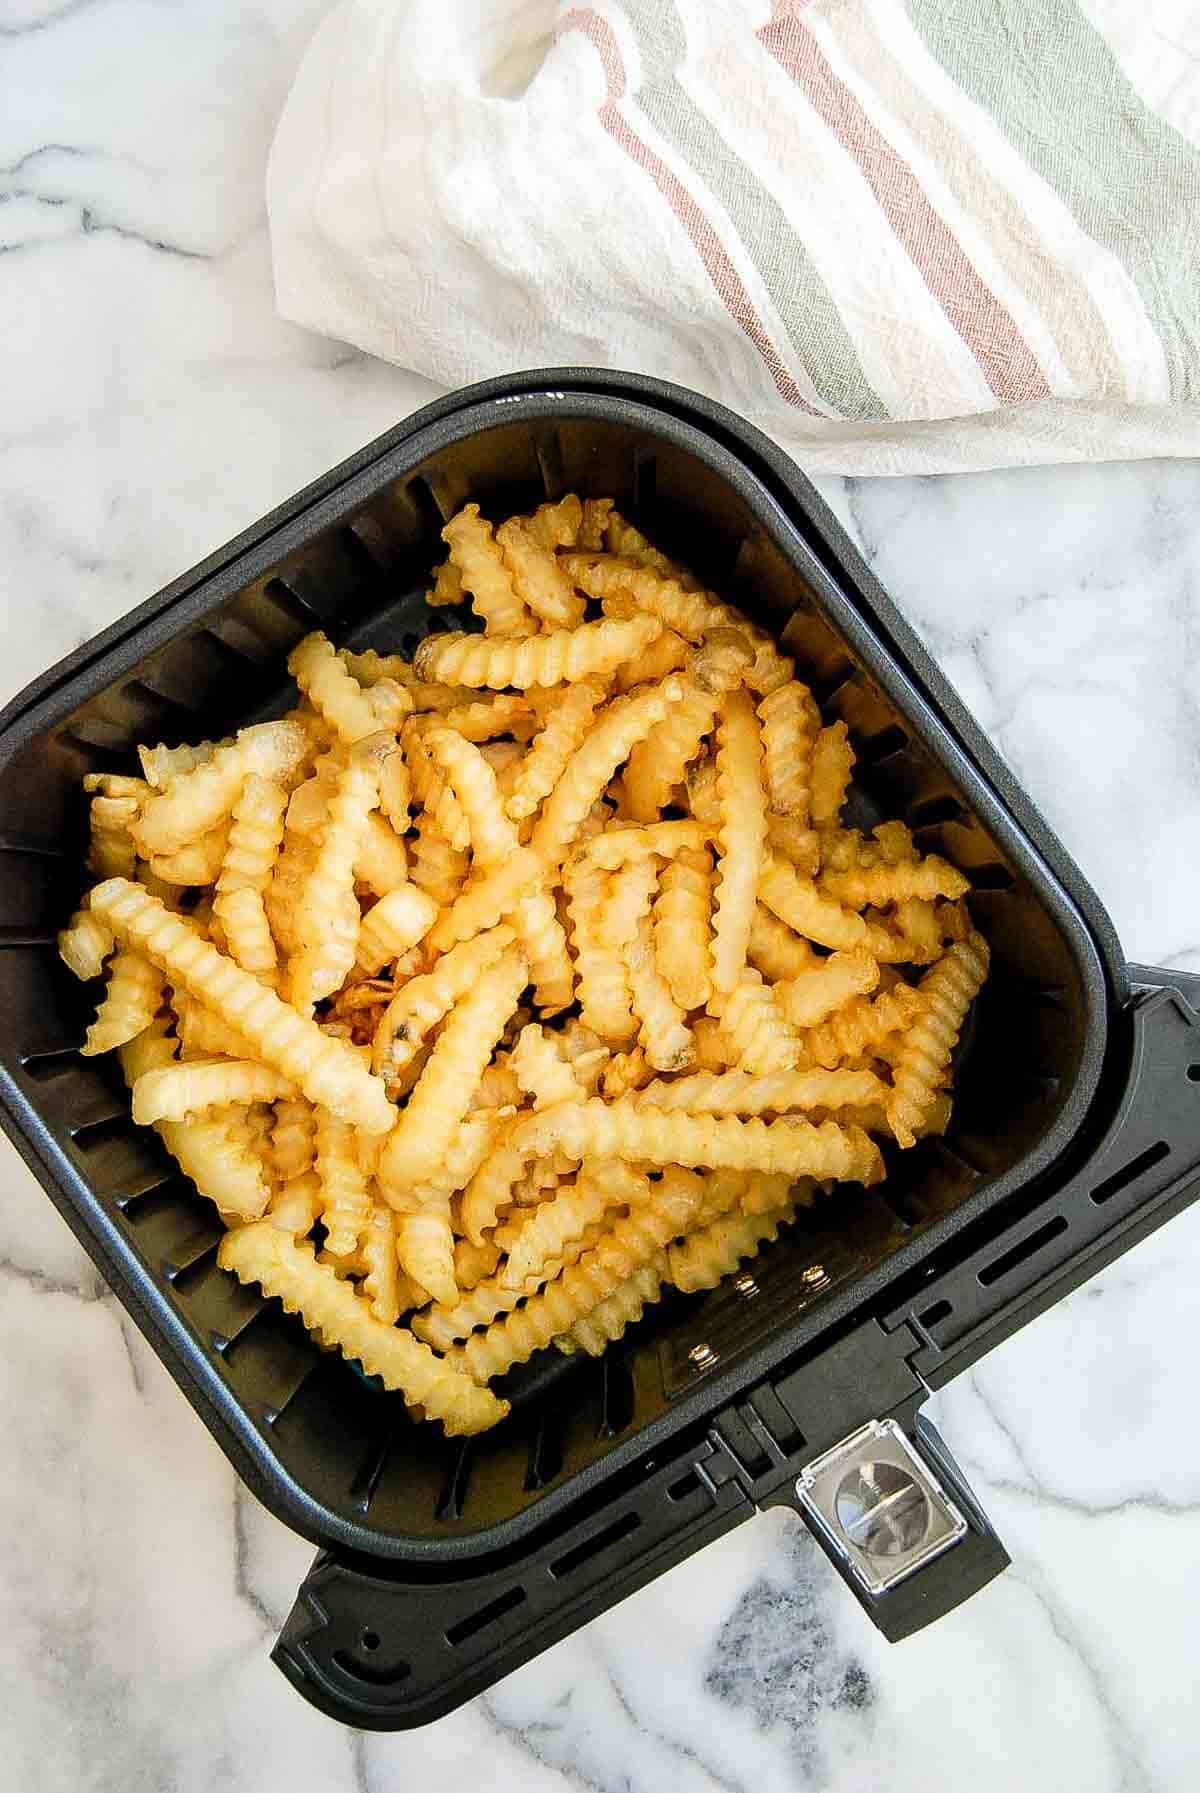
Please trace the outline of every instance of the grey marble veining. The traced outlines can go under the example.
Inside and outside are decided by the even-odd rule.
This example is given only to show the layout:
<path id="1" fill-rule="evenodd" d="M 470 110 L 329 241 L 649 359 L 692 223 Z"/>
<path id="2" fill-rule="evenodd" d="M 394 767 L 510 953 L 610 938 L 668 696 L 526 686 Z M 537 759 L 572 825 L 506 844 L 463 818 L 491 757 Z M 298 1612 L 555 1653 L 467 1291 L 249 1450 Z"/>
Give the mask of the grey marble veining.
<path id="1" fill-rule="evenodd" d="M 409 1737 L 353 1737 L 303 1706 L 266 1658 L 311 1553 L 249 1497 L 13 1153 L 0 1161 L 0 1405 L 6 1426 L 0 1505 L 0 1784 L 45 1793 L 388 1792 L 415 1784 L 527 1793 L 589 1787 L 608 1793 L 842 1792 L 1191 1793 L 1200 1761 L 1194 1726 L 1200 1490 L 1193 1363 L 1200 1316 L 1200 1213 L 1181 1218 L 1007 1343 L 935 1400 L 935 1416 L 1015 1558 L 1012 1570 L 962 1611 L 897 1649 L 878 1639 L 793 1519 L 776 1513 L 741 1528 L 447 1720 Z M 0 0 L 0 611 L 3 697 L 269 507 L 431 395 L 424 382 L 282 324 L 274 314 L 261 199 L 262 164 L 275 113 L 320 0 L 186 0 L 169 8 L 124 0 Z M 821 482 L 880 574 L 1102 894 L 1133 958 L 1200 968 L 1199 466 L 1179 462 L 883 482 Z"/>

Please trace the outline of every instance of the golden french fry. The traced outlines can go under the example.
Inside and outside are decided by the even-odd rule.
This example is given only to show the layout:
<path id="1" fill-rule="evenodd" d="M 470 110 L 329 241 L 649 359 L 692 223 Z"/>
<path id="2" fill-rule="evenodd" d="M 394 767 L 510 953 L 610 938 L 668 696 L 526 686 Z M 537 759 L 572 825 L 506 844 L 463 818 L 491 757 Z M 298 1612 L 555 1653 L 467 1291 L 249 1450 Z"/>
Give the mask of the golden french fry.
<path id="1" fill-rule="evenodd" d="M 488 637 L 517 637 L 530 633 L 537 625 L 536 620 L 514 589 L 512 578 L 504 563 L 490 524 L 481 517 L 478 504 L 471 503 L 464 506 L 444 527 L 442 535 L 450 550 L 450 558 L 459 573 L 463 590 L 470 596 L 472 609 L 483 620 Z M 421 670 L 419 661 L 414 657 L 418 678 L 431 676 Z"/>
<path id="2" fill-rule="evenodd" d="M 406 883 L 379 900 L 363 915 L 358 934 L 356 964 L 369 977 L 374 977 L 384 965 L 398 960 L 424 937 L 437 918 L 437 906 L 427 894 Z"/>
<path id="3" fill-rule="evenodd" d="M 114 939 L 111 931 L 84 907 L 73 914 L 67 926 L 57 937 L 59 956 L 80 981 L 88 981 L 102 974 L 105 959 L 114 951 Z"/>
<path id="4" fill-rule="evenodd" d="M 764 861 L 766 833 L 766 801 L 762 778 L 762 750 L 761 733 L 751 698 L 739 688 L 726 695 L 717 736 L 717 792 L 720 815 L 718 837 L 720 849 L 714 893 L 711 984 L 714 996 L 727 996 L 736 989 L 744 971 L 757 891 Z"/>
<path id="5" fill-rule="evenodd" d="M 921 1006 L 917 1016 L 903 1038 L 894 1076 L 895 1088 L 887 1104 L 887 1117 L 900 1146 L 913 1146 L 918 1128 L 934 1097 L 941 1074 L 948 1065 L 967 1012 L 987 976 L 990 955 L 987 943 L 975 932 L 964 942 L 955 942 L 940 961 L 924 976 L 918 991 Z"/>
<path id="6" fill-rule="evenodd" d="M 543 634 L 500 638 L 492 635 L 450 634 L 427 636 L 418 649 L 413 662 L 420 678 L 456 682 L 475 688 L 519 689 L 602 678 L 643 652 L 662 630 L 655 618 L 643 617 L 624 621 L 603 620 L 568 629 L 556 629 Z"/>
<path id="7" fill-rule="evenodd" d="M 288 656 L 288 670 L 335 737 L 350 744 L 386 728 L 395 729 L 412 710 L 412 701 L 402 686 L 385 679 L 365 692 L 326 637 L 318 632 L 305 637 Z"/>
<path id="8" fill-rule="evenodd" d="M 123 1045 L 135 1038 L 153 1022 L 164 995 L 164 979 L 159 969 L 138 951 L 123 949 L 115 953 L 110 962 L 106 991 L 80 1053 L 84 1056 L 99 1055 Z"/>
<path id="9" fill-rule="evenodd" d="M 801 971 L 793 978 L 776 984 L 775 997 L 786 1019 L 795 1028 L 813 1028 L 856 996 L 867 995 L 879 982 L 879 968 L 875 960 L 863 948 L 848 952 L 837 952 Z"/>
<path id="10" fill-rule="evenodd" d="M 813 747 L 811 766 L 811 820 L 818 829 L 836 824 L 845 800 L 855 761 L 854 752 L 849 742 L 847 725 L 840 721 L 820 730 Z"/>
<path id="11" fill-rule="evenodd" d="M 560 567 L 554 553 L 538 539 L 538 534 L 514 517 L 496 531 L 496 539 L 517 596 L 539 618 L 549 626 L 573 628 L 583 622 L 584 602 Z"/>
<path id="12" fill-rule="evenodd" d="M 210 759 L 172 777 L 165 788 L 145 803 L 133 829 L 139 852 L 146 858 L 173 854 L 229 817 L 246 777 L 254 772 L 266 779 L 288 782 L 297 774 L 310 750 L 309 734 L 299 722 L 286 720 L 255 725 L 240 731 L 234 742 L 218 747 Z"/>
<path id="13" fill-rule="evenodd" d="M 278 1071 L 253 1061 L 220 1058 L 212 1060 L 191 1060 L 148 1072 L 132 1087 L 132 1119 L 139 1125 L 152 1125 L 162 1120 L 175 1121 L 215 1107 L 235 1107 L 292 1098 L 297 1094 L 294 1085 Z"/>

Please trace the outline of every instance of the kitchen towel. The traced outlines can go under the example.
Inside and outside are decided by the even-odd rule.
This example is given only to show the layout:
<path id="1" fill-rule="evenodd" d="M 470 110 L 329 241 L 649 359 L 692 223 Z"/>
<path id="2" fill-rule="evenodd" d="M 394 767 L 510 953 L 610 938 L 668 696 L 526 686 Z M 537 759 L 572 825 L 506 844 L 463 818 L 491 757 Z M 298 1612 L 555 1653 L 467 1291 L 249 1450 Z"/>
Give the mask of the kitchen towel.
<path id="1" fill-rule="evenodd" d="M 797 0 L 597 0 L 594 5 L 515 0 L 346 0 L 318 28 L 287 99 L 269 160 L 268 195 L 278 303 L 285 316 L 451 385 L 528 366 L 582 362 L 642 371 L 695 387 L 742 412 L 813 469 L 864 474 L 942 471 L 1045 462 L 1200 452 L 1200 6 L 1185 0 Z"/>

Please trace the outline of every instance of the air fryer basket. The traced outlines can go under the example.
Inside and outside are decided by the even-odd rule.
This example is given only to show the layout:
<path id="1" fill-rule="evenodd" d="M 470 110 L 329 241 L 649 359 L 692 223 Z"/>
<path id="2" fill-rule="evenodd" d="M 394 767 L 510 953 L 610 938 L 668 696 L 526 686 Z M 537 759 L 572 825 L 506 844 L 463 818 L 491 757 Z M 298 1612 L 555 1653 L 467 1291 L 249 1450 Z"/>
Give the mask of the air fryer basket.
<path id="1" fill-rule="evenodd" d="M 801 474 L 751 429 L 692 395 L 628 376 L 564 370 L 491 383 L 431 407 L 330 475 L 37 682 L 0 717 L 0 849 L 7 853 L 0 938 L 0 1087 L 4 1125 L 248 1483 L 275 1513 L 323 1548 L 275 1654 L 313 1702 L 360 1725 L 409 1726 L 446 1710 L 756 1508 L 782 1499 L 800 1507 L 848 1584 L 889 1635 L 902 1636 L 983 1584 L 1007 1559 L 918 1408 L 925 1394 L 1193 1195 L 1200 1138 L 1193 1110 L 1200 1067 L 1187 979 L 1151 972 L 1129 981 L 1104 911 L 917 645 Z M 133 1127 L 118 1073 L 76 1052 L 94 1000 L 59 967 L 52 937 L 78 899 L 84 838 L 83 772 L 129 769 L 137 742 L 217 734 L 289 701 L 279 673 L 286 651 L 313 626 L 342 642 L 408 650 L 427 627 L 455 623 L 422 602 L 444 519 L 469 498 L 495 516 L 571 490 L 612 495 L 651 535 L 783 638 L 856 743 L 855 821 L 896 814 L 972 877 L 971 909 L 993 948 L 993 973 L 962 1051 L 951 1131 L 896 1158 L 881 1189 L 844 1193 L 808 1213 L 744 1273 L 706 1297 L 669 1299 L 598 1364 L 546 1354 L 507 1379 L 515 1413 L 498 1431 L 462 1444 L 409 1421 L 401 1402 L 311 1343 L 299 1323 L 216 1267 L 219 1224 L 151 1135 Z M 896 1433 L 872 1432 L 862 1449 L 893 1453 L 955 1523 L 882 1587 L 820 1508 L 819 1463 L 844 1440 L 890 1416 Z"/>

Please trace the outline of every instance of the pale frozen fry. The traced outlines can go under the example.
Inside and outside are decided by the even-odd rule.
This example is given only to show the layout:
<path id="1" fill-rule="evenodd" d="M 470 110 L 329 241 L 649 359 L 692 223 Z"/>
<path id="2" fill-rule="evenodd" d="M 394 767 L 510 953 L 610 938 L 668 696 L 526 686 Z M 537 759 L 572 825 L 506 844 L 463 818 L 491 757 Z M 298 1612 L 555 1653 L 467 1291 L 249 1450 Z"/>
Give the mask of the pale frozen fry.
<path id="1" fill-rule="evenodd" d="M 418 648 L 413 662 L 421 678 L 461 683 L 474 688 L 519 689 L 603 678 L 642 653 L 662 630 L 655 618 L 641 617 L 625 621 L 603 620 L 568 629 L 555 629 L 543 634 L 506 638 L 474 634 L 428 635 Z"/>
<path id="2" fill-rule="evenodd" d="M 879 982 L 879 966 L 863 948 L 848 952 L 837 952 L 801 971 L 793 978 L 775 985 L 775 997 L 785 1017 L 796 1028 L 809 1028 L 818 1025 L 853 998 L 871 993 Z"/>
<path id="3" fill-rule="evenodd" d="M 117 1048 L 132 1040 L 153 1022 L 164 996 L 164 979 L 159 969 L 143 954 L 135 950 L 121 949 L 111 957 L 105 994 L 98 1007 L 96 1017 L 80 1050 L 82 1056 L 95 1056 Z"/>
<path id="4" fill-rule="evenodd" d="M 235 1025 L 252 1045 L 258 1057 L 290 1077 L 313 1102 L 323 1103 L 367 1133 L 387 1132 L 394 1112 L 383 1087 L 360 1063 L 354 1051 L 339 1041 L 325 1037 L 315 1023 L 288 1007 L 276 995 L 201 938 L 182 919 L 165 910 L 160 901 L 123 879 L 112 879 L 93 888 L 91 907 L 120 940 L 155 963 L 174 986 L 180 986 Z"/>
<path id="5" fill-rule="evenodd" d="M 477 984 L 452 1013 L 386 1145 L 380 1175 L 416 1183 L 433 1174 L 465 1114 L 474 1089 L 528 978 L 528 965 L 515 949 L 482 975 Z"/>
<path id="6" fill-rule="evenodd" d="M 766 832 L 766 804 L 762 776 L 762 737 L 752 701 L 745 691 L 734 690 L 726 696 L 717 735 L 717 791 L 720 814 L 718 838 L 720 849 L 714 893 L 711 981 L 714 995 L 727 995 L 736 988 L 744 971 L 757 890 L 764 863 Z"/>
<path id="7" fill-rule="evenodd" d="M 572 583 L 562 571 L 552 551 L 540 541 L 533 530 L 514 517 L 496 531 L 496 539 L 517 596 L 543 622 L 556 627 L 573 628 L 582 623 L 585 608 Z"/>
<path id="8" fill-rule="evenodd" d="M 437 918 L 437 906 L 428 895 L 411 884 L 404 884 L 381 899 L 363 914 L 358 933 L 356 965 L 368 977 L 375 977 L 384 966 L 397 960 L 425 936 Z"/>
<path id="9" fill-rule="evenodd" d="M 267 1222 L 234 1230 L 223 1239 L 217 1261 L 244 1282 L 257 1282 L 268 1296 L 278 1297 L 287 1311 L 298 1313 L 309 1329 L 360 1362 L 368 1374 L 378 1375 L 387 1387 L 401 1391 L 407 1401 L 419 1404 L 428 1417 L 440 1419 L 448 1435 L 462 1435 L 487 1429 L 505 1416 L 509 1407 L 405 1331 L 379 1321 L 351 1285 L 341 1281 L 333 1271 L 317 1264 L 312 1244 L 291 1239 Z"/>
<path id="10" fill-rule="evenodd" d="M 813 747 L 811 766 L 811 820 L 817 828 L 832 826 L 837 823 L 847 792 L 855 761 L 854 751 L 849 742 L 847 725 L 840 721 L 820 730 Z"/>
<path id="11" fill-rule="evenodd" d="M 981 935 L 974 933 L 965 941 L 952 944 L 942 959 L 923 977 L 918 992 L 921 1007 L 915 1020 L 904 1036 L 894 1074 L 895 1087 L 887 1106 L 887 1116 L 899 1145 L 911 1146 L 953 1052 L 967 1012 L 986 978 L 989 965 L 989 950 Z"/>
<path id="12" fill-rule="evenodd" d="M 191 1060 L 148 1072 L 132 1087 L 132 1117 L 138 1125 L 152 1125 L 162 1120 L 173 1121 L 217 1107 L 245 1106 L 296 1097 L 295 1085 L 275 1069 L 252 1061 L 221 1058 L 212 1060 Z"/>
<path id="13" fill-rule="evenodd" d="M 663 867 L 653 911 L 653 944 L 657 968 L 666 981 L 676 1003 L 684 1012 L 705 1007 L 710 995 L 710 927 L 712 900 L 712 855 L 704 848 L 682 850 Z"/>
<path id="14" fill-rule="evenodd" d="M 511 576 L 504 564 L 490 524 L 480 514 L 478 504 L 465 504 L 443 529 L 442 536 L 449 548 L 451 561 L 458 570 L 464 590 L 470 596 L 472 610 L 483 620 L 488 637 L 524 636 L 536 628 L 536 620 L 515 591 Z M 434 676 L 420 670 L 419 663 L 414 657 L 419 679 Z"/>

